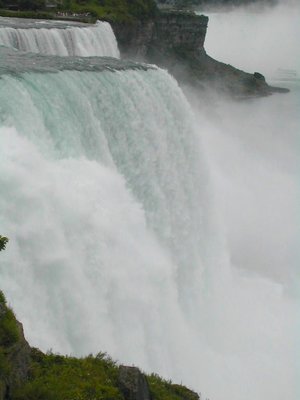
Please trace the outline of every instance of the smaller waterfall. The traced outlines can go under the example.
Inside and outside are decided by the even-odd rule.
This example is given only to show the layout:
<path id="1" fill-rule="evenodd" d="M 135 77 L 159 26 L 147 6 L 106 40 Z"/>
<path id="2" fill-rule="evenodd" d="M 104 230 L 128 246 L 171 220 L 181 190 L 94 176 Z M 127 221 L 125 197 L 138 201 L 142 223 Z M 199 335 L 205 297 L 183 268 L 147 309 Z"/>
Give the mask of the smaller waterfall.
<path id="1" fill-rule="evenodd" d="M 99 21 L 94 25 L 90 25 L 82 27 L 82 25 L 56 25 L 54 28 L 45 24 L 40 26 L 28 24 L 26 27 L 16 25 L 8 26 L 4 23 L 6 19 L 0 19 L 0 44 L 8 47 L 12 47 L 21 51 L 45 54 L 47 55 L 70 56 L 107 56 L 119 58 L 119 52 L 116 39 L 109 23 Z"/>

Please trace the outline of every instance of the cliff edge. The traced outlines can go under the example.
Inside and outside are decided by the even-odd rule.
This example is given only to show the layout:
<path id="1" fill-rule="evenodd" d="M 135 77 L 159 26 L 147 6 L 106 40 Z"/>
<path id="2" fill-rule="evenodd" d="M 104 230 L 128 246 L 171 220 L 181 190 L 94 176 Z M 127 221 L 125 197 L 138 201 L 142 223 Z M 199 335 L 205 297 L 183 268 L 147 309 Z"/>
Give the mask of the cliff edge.
<path id="1" fill-rule="evenodd" d="M 111 23 L 118 42 L 122 57 L 155 64 L 166 69 L 181 83 L 188 84 L 200 88 L 212 88 L 238 98 L 266 96 L 279 91 L 286 91 L 285 89 L 273 88 L 266 83 L 264 76 L 257 72 L 252 74 L 240 70 L 230 65 L 218 61 L 207 55 L 204 46 L 208 23 L 208 17 L 203 15 L 197 15 L 192 12 L 172 11 L 161 11 L 155 17 L 142 21 L 138 20 L 130 23 L 116 22 Z"/>
<path id="2" fill-rule="evenodd" d="M 118 365 L 105 353 L 101 352 L 94 356 L 90 355 L 83 358 L 78 358 L 50 353 L 45 354 L 38 349 L 30 347 L 24 337 L 22 326 L 17 320 L 12 310 L 8 307 L 3 294 L 0 290 L 0 400 L 59 400 L 63 399 L 98 400 L 200 400 L 199 395 L 182 385 L 178 385 L 163 379 L 155 374 L 145 375 L 137 367 Z"/>
<path id="3" fill-rule="evenodd" d="M 0 290 L 0 400 L 11 400 L 13 391 L 24 383 L 28 377 L 30 360 L 30 348 L 24 337 L 22 324 L 17 321 L 13 312 L 7 305 L 3 294 Z"/>

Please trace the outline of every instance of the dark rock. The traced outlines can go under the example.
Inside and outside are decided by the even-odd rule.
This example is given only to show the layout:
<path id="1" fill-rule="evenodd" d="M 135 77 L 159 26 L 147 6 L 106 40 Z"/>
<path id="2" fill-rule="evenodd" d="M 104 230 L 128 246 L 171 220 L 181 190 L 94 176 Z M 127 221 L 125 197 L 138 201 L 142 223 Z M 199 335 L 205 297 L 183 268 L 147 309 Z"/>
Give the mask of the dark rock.
<path id="1" fill-rule="evenodd" d="M 244 98 L 270 95 L 273 91 L 266 82 L 264 76 L 258 72 L 250 74 L 218 61 L 207 55 L 204 46 L 208 22 L 208 17 L 190 12 L 169 11 L 159 13 L 156 17 L 146 21 L 136 21 L 132 23 L 111 23 L 117 39 L 122 56 L 154 64 L 167 69 L 180 83 L 187 84 L 200 88 L 209 87 L 239 98 Z"/>
<path id="2" fill-rule="evenodd" d="M 276 87 L 270 86 L 270 91 L 271 89 L 272 93 L 289 93 L 290 91 L 290 89 L 286 88 Z"/>
<path id="3" fill-rule="evenodd" d="M 254 72 L 254 78 L 265 81 L 265 77 L 260 73 L 258 72 Z"/>
<path id="4" fill-rule="evenodd" d="M 29 345 L 25 339 L 23 331 L 23 327 L 21 323 L 17 321 L 20 337 L 16 344 L 12 345 L 7 354 L 9 361 L 11 365 L 11 372 L 9 380 L 10 384 L 12 388 L 19 385 L 27 379 L 30 361 L 30 352 L 31 350 Z"/>
<path id="5" fill-rule="evenodd" d="M 131 57 L 141 60 L 147 60 L 149 57 L 149 50 L 155 48 L 159 51 L 164 53 L 174 49 L 183 47 L 187 49 L 194 50 L 203 48 L 207 27 L 208 17 L 204 16 L 198 16 L 193 13 L 187 12 L 169 12 L 167 13 L 160 13 L 153 19 L 142 21 L 136 21 L 128 23 L 121 22 L 112 22 L 111 24 L 116 35 L 121 52 L 123 57 Z"/>
<path id="6" fill-rule="evenodd" d="M 162 13 L 156 20 L 151 45 L 164 50 L 169 50 L 178 48 L 182 48 L 193 51 L 203 48 L 207 29 L 208 17 L 204 16 L 205 15 L 198 16 L 193 13 L 175 12 L 170 12 L 168 13 Z"/>
<path id="7" fill-rule="evenodd" d="M 137 367 L 119 366 L 119 378 L 118 376 L 119 383 L 119 387 L 124 396 L 125 400 L 151 400 L 151 397 L 148 384 L 146 378 Z"/>

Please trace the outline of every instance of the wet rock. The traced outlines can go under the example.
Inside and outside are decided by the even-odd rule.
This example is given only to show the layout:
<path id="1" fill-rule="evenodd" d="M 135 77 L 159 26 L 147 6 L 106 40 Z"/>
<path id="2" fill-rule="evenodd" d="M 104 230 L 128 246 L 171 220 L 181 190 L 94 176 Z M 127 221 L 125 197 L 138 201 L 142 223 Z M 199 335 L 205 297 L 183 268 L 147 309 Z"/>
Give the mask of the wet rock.
<path id="1" fill-rule="evenodd" d="M 124 396 L 125 400 L 151 400 L 151 397 L 148 384 L 145 376 L 141 372 L 137 367 L 120 366 L 119 369 L 119 377 L 118 377 L 120 389 Z"/>

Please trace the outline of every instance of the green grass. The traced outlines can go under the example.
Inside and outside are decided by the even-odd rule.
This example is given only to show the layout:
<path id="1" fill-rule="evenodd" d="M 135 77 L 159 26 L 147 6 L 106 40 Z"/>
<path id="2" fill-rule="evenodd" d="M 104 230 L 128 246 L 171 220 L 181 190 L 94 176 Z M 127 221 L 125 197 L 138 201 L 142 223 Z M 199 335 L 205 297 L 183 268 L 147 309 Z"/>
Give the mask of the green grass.
<path id="1" fill-rule="evenodd" d="M 116 22 L 129 22 L 138 19 L 146 19 L 155 15 L 157 11 L 155 0 L 64 0 L 62 4 L 58 4 L 57 9 L 50 12 L 43 7 L 36 9 L 30 6 L 30 1 L 28 1 L 29 6 L 28 10 L 23 9 L 18 11 L 9 10 L 5 9 L 5 4 L 2 2 L 2 9 L 0 9 L 0 15 L 6 17 L 34 18 L 49 19 L 57 18 L 57 12 L 60 11 L 66 12 L 71 16 L 67 18 L 72 19 L 72 14 L 83 14 L 90 13 L 90 18 L 80 17 L 74 17 L 74 19 L 93 21 L 97 19 Z"/>
<path id="2" fill-rule="evenodd" d="M 6 301 L 4 294 L 0 290 L 0 304 L 2 305 L 1 309 L 0 320 L 0 347 L 6 347 L 10 346 L 14 344 L 18 341 L 19 337 L 19 331 L 16 319 L 14 314 L 12 310 L 7 306 Z"/>
<path id="3" fill-rule="evenodd" d="M 46 354 L 37 349 L 31 348 L 31 360 L 28 379 L 20 386 L 11 388 L 10 400 L 125 400 L 119 388 L 118 378 L 119 374 L 119 366 L 105 353 L 99 353 L 95 357 L 91 355 L 84 358 L 77 358 L 50 353 Z M 7 383 L 11 381 L 12 372 L 16 367 L 13 363 L 11 356 L 16 350 L 15 344 L 22 343 L 20 328 L 13 312 L 8 306 L 3 293 L 0 289 L 0 396 L 4 393 Z M 163 379 L 154 373 L 146 377 L 149 385 L 149 389 L 153 400 L 198 400 L 197 394 L 181 385 L 177 385 Z M 2 250 L 4 249 L 8 239 L 1 236 L 2 242 Z"/>
<path id="4" fill-rule="evenodd" d="M 12 346 L 18 342 L 19 338 L 19 330 L 15 316 L 13 312 L 7 305 L 5 297 L 2 291 L 0 291 L 0 394 L 4 387 L 4 383 L 9 376 L 11 371 L 11 365 L 9 357 L 9 351 Z"/>
<path id="5" fill-rule="evenodd" d="M 76 13 L 85 13 L 89 12 L 94 17 L 101 19 L 111 21 L 126 22 L 136 19 L 143 19 L 148 18 L 154 15 L 156 11 L 156 5 L 153 0 L 65 0 L 64 4 L 62 8 Z"/>
<path id="6" fill-rule="evenodd" d="M 176 384 L 174 384 L 170 381 L 165 380 L 156 374 L 152 374 L 147 377 L 147 379 L 152 397 L 155 400 L 198 400 L 198 395 L 184 386 Z"/>
<path id="7" fill-rule="evenodd" d="M 32 349 L 32 361 L 29 381 L 14 392 L 13 400 L 52 400 L 61 399 L 84 400 L 122 400 L 123 396 L 119 390 L 117 382 L 118 376 L 118 367 L 109 357 L 102 353 L 95 357 L 91 356 L 83 358 L 77 358 L 52 354 L 44 354 L 37 349 Z"/>
<path id="8" fill-rule="evenodd" d="M 11 400 L 125 400 L 119 388 L 118 378 L 119 374 L 119 366 L 105 353 L 100 353 L 95 356 L 90 355 L 83 358 L 78 358 L 50 353 L 44 354 L 40 350 L 32 348 L 31 353 L 31 361 L 28 380 L 20 386 L 14 389 Z M 20 331 L 14 313 L 7 305 L 4 294 L 0 290 L 0 389 L 9 378 L 13 367 L 10 360 L 10 351 L 20 338 Z M 155 374 L 146 376 L 151 394 L 153 400 L 198 400 L 198 395 L 183 386 L 165 380 Z"/>
<path id="9" fill-rule="evenodd" d="M 119 369 L 117 364 L 109 357 L 104 353 L 99 353 L 96 357 L 90 356 L 83 358 L 77 358 L 52 354 L 45 354 L 37 349 L 32 349 L 32 361 L 29 380 L 21 387 L 15 390 L 12 400 L 55 400 L 59 399 L 86 400 L 125 400 L 118 386 L 118 377 Z M 155 374 L 147 376 L 150 392 L 153 400 L 198 400 L 197 394 L 181 385 L 174 384 L 161 378 Z"/>
<path id="10" fill-rule="evenodd" d="M 21 18 L 28 18 L 47 19 L 52 19 L 54 18 L 54 14 L 49 12 L 43 11 L 16 11 L 4 9 L 0 9 L 0 16 L 4 17 Z"/>

